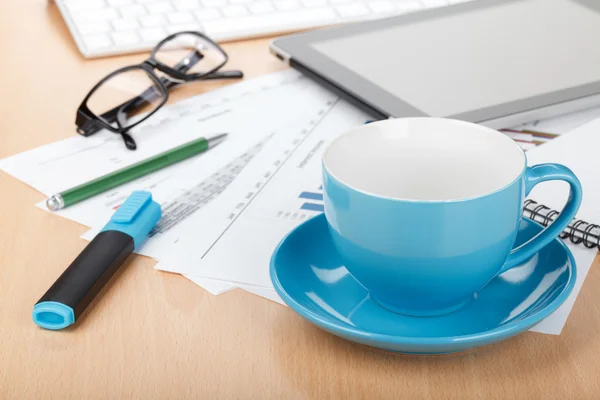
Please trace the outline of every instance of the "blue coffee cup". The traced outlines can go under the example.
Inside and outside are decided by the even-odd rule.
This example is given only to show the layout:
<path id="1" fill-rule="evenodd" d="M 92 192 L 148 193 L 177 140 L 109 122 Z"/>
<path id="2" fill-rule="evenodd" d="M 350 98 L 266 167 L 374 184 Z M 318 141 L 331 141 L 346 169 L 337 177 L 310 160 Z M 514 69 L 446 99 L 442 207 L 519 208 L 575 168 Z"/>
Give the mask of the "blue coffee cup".
<path id="1" fill-rule="evenodd" d="M 581 202 L 582 190 L 578 179 L 567 167 L 557 164 L 544 164 L 528 167 L 525 154 L 515 142 L 500 132 L 473 123 L 439 118 L 407 118 L 382 121 L 365 125 L 338 138 L 329 145 L 323 156 L 325 212 L 333 242 L 350 272 L 380 305 L 398 313 L 417 316 L 439 315 L 453 311 L 465 304 L 494 277 L 524 262 L 559 235 L 575 216 Z M 556 221 L 531 240 L 517 248 L 513 248 L 522 215 L 522 207 L 526 196 L 536 184 L 552 180 L 563 180 L 569 184 L 570 194 L 567 203 Z"/>

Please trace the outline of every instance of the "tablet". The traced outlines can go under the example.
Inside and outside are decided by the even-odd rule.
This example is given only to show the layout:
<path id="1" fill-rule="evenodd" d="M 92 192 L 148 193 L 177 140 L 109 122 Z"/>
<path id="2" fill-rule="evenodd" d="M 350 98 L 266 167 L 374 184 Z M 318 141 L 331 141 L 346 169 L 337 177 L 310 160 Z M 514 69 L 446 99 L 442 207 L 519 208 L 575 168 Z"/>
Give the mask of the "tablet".
<path id="1" fill-rule="evenodd" d="M 600 105 L 600 0 L 476 0 L 450 6 L 388 18 L 324 29 L 278 38 L 271 43 L 271 50 L 276 56 L 350 100 L 378 118 L 413 116 L 448 117 L 486 124 L 498 128 L 562 113 Z"/>

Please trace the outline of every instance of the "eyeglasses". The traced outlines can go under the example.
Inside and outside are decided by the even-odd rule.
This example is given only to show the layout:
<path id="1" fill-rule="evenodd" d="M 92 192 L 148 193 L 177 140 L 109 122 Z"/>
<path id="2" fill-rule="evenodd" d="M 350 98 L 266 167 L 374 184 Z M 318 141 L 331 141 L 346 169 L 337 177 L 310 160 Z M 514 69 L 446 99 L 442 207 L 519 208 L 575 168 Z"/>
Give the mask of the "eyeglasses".
<path id="1" fill-rule="evenodd" d="M 127 148 L 134 151 L 137 147 L 136 142 L 128 132 L 151 116 L 167 102 L 170 89 L 184 83 L 201 80 L 243 78 L 242 71 L 218 71 L 228 62 L 228 57 L 224 50 L 209 38 L 199 32 L 187 31 L 173 34 L 163 40 L 153 49 L 149 58 L 141 64 L 124 67 L 115 71 L 108 75 L 95 85 L 83 100 L 77 111 L 76 120 L 77 132 L 84 136 L 90 136 L 103 128 L 121 135 Z"/>

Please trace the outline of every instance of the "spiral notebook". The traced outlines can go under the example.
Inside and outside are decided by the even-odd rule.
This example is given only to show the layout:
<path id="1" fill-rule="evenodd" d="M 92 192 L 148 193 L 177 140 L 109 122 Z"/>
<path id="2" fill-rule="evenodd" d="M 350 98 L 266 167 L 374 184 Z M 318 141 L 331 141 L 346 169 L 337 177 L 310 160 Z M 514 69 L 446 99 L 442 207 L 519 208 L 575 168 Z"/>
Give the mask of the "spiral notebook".
<path id="1" fill-rule="evenodd" d="M 600 118 L 569 132 L 526 152 L 529 165 L 551 162 L 564 164 L 574 172 L 581 182 L 583 193 L 582 203 L 576 217 L 560 237 L 574 244 L 580 244 L 588 248 L 596 248 L 600 250 L 600 188 Z M 547 226 L 555 220 L 567 199 L 568 193 L 568 185 L 564 182 L 551 181 L 543 183 L 534 187 L 529 198 L 524 205 L 524 215 L 537 222 Z"/>
<path id="2" fill-rule="evenodd" d="M 561 233 L 560 238 L 574 244 L 581 244 L 589 249 L 596 248 L 600 251 L 600 225 L 587 222 L 580 219 L 574 219 L 566 229 Z M 531 199 L 527 199 L 524 204 L 523 213 L 524 216 L 539 223 L 544 226 L 550 225 L 558 216 L 559 212 L 535 201 Z"/>
<path id="3" fill-rule="evenodd" d="M 572 169 L 581 182 L 583 193 L 582 202 L 576 217 L 566 229 L 561 236 L 573 254 L 577 268 L 577 277 L 573 291 L 563 305 L 549 317 L 531 330 L 559 335 L 575 302 L 576 298 L 584 283 L 585 278 L 598 253 L 600 239 L 600 202 L 600 119 L 596 119 L 568 133 L 562 135 L 527 151 L 528 165 L 534 165 L 544 163 L 561 163 Z M 552 223 L 566 202 L 569 190 L 566 182 L 551 181 L 535 186 L 524 204 L 524 216 L 544 225 Z"/>

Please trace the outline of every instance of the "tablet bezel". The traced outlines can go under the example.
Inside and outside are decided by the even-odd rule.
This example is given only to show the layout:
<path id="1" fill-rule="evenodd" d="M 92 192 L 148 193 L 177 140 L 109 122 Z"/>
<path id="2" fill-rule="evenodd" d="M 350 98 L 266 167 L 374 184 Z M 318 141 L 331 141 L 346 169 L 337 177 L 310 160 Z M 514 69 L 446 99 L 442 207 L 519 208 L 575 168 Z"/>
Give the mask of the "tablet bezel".
<path id="1" fill-rule="evenodd" d="M 521 2 L 530 0 L 477 0 L 388 18 L 311 31 L 275 39 L 271 44 L 271 50 L 280 58 L 287 62 L 293 67 L 347 98 L 378 118 L 416 116 L 427 116 L 429 115 L 324 55 L 311 46 L 315 43 L 385 29 L 401 24 L 413 23 L 430 18 L 456 14 L 475 9 L 500 7 L 510 2 Z M 566 103 L 600 94 L 600 81 L 590 83 L 479 109 L 452 115 L 445 117 L 475 122 L 482 122 L 504 118 L 559 104 Z"/>

